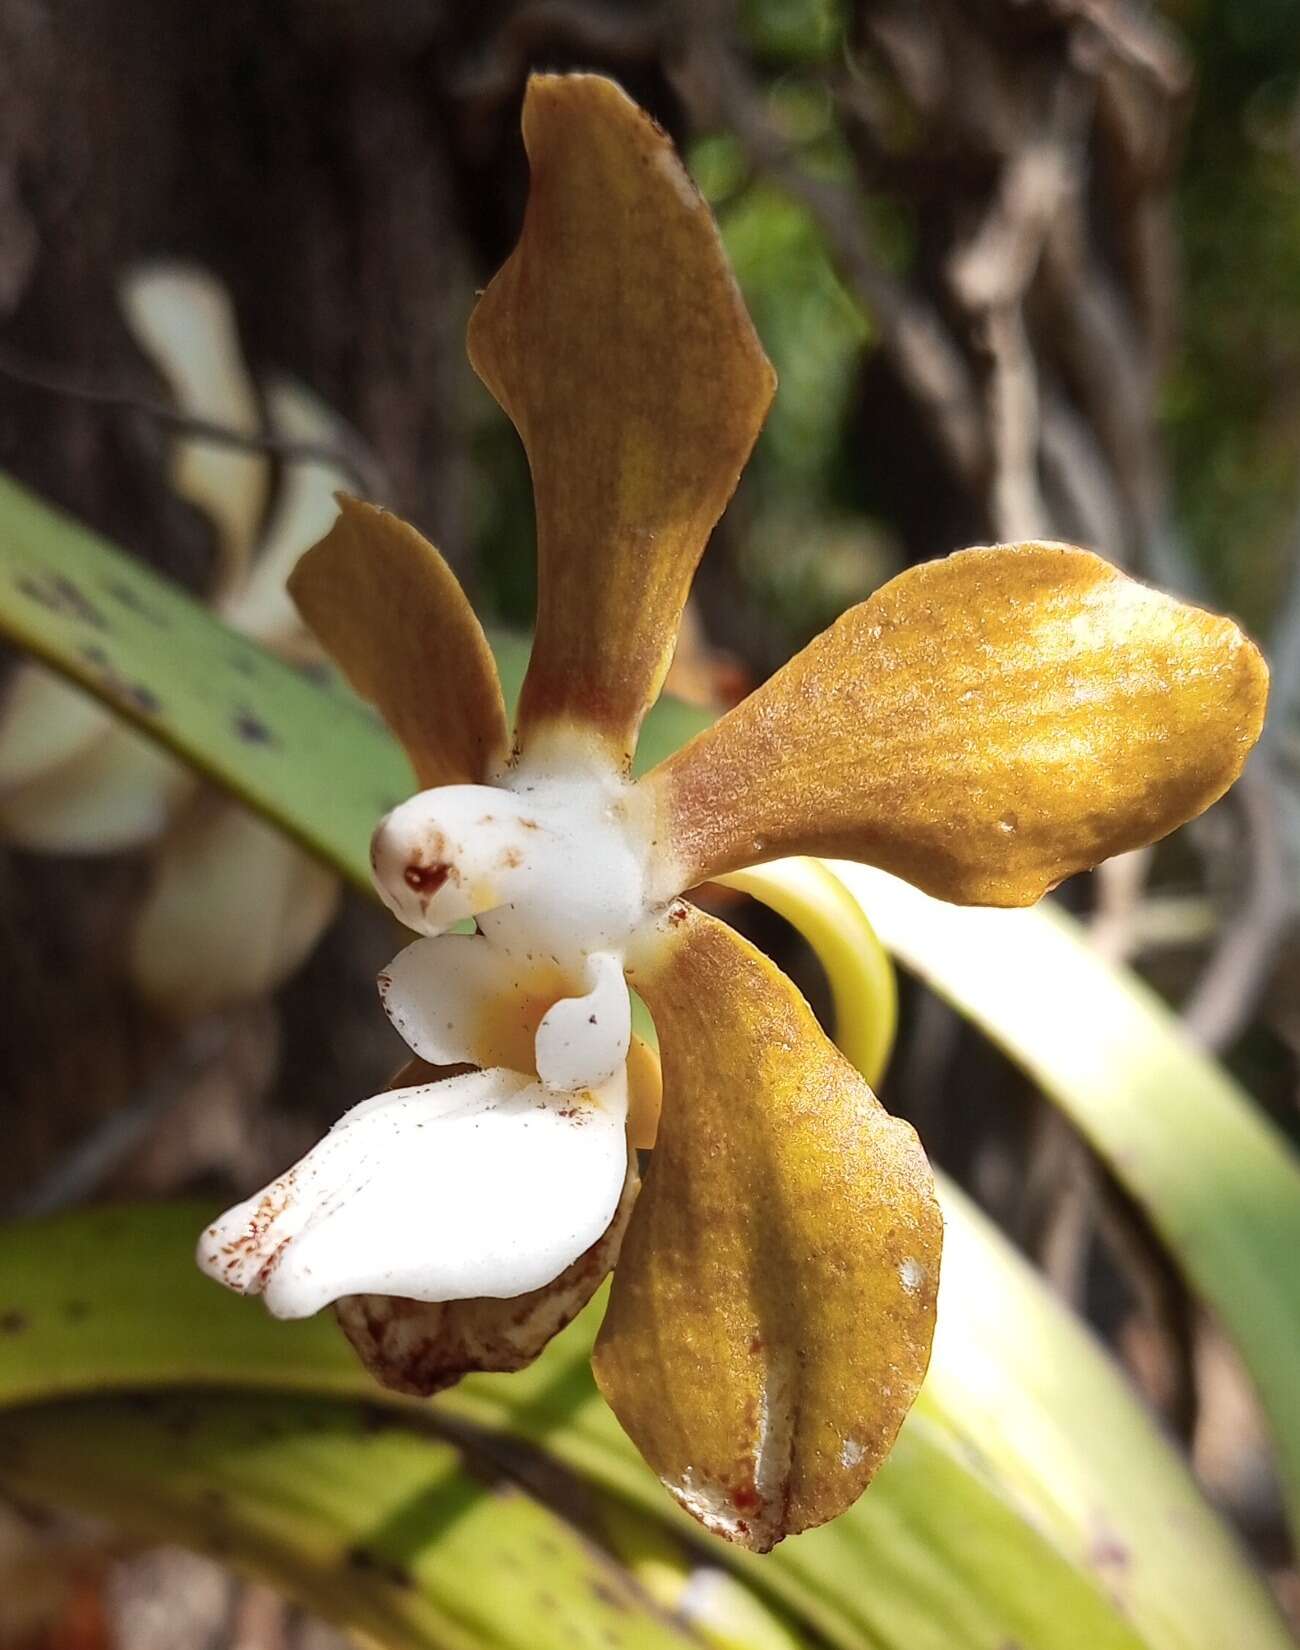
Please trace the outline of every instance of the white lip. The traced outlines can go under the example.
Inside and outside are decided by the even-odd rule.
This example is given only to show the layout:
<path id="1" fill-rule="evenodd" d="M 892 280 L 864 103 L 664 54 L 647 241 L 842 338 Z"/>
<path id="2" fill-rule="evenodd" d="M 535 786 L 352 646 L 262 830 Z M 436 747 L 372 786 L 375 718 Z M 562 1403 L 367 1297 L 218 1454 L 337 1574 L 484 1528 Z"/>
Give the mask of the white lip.
<path id="1" fill-rule="evenodd" d="M 429 1301 L 524 1294 L 549 1282 L 606 1232 L 626 1180 L 627 1060 L 632 1029 L 623 960 L 629 942 L 646 921 L 647 805 L 633 785 L 588 759 L 506 772 L 497 785 L 456 785 L 421 792 L 380 821 L 371 846 L 374 883 L 388 908 L 419 935 L 379 977 L 384 1008 L 415 1053 L 437 1066 L 472 1065 L 479 1070 L 374 1098 L 353 1109 L 293 1170 L 215 1223 L 200 1245 L 200 1263 L 213 1277 L 244 1293 L 260 1293 L 277 1316 L 304 1316 L 345 1295 L 382 1293 Z M 474 918 L 479 934 L 448 934 L 449 926 Z"/>

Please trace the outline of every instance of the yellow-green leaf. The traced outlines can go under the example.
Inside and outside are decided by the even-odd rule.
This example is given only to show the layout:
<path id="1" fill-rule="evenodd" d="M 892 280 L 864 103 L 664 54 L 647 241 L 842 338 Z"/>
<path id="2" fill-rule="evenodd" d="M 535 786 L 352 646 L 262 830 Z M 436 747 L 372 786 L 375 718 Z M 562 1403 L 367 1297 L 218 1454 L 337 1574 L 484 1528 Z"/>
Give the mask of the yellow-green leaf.
<path id="1" fill-rule="evenodd" d="M 0 1414 L 0 1487 L 23 1499 L 102 1516 L 144 1540 L 182 1542 L 275 1585 L 307 1607 L 395 1650 L 681 1650 L 696 1640 L 664 1618 L 619 1566 L 523 1491 L 488 1473 L 414 1416 L 368 1410 L 360 1405 L 294 1397 L 171 1393 L 104 1398 Z"/>
<path id="2" fill-rule="evenodd" d="M 709 1553 L 842 1650 L 992 1650 L 1008 1640 L 1030 1650 L 1215 1650 L 1285 1650 L 1289 1639 L 1264 1590 L 1106 1354 L 980 1216 L 948 1189 L 944 1287 L 932 1371 L 891 1455 L 868 1491 L 844 1516 L 761 1557 L 718 1542 Z M 192 1241 L 210 1210 L 166 1205 L 88 1211 L 0 1229 L 0 1409 L 90 1393 L 213 1388 L 328 1396 L 401 1409 L 412 1403 L 373 1386 L 328 1316 L 287 1324 L 271 1320 L 257 1304 L 214 1290 L 192 1265 Z M 670 1502 L 595 1390 L 587 1362 L 599 1321 L 599 1303 L 559 1336 L 532 1367 L 512 1375 L 472 1377 L 434 1401 L 431 1412 L 473 1426 L 511 1459 L 513 1439 L 537 1445 L 582 1477 L 649 1515 L 697 1530 Z M 1111 1555 L 1124 1548 L 1122 1579 Z"/>

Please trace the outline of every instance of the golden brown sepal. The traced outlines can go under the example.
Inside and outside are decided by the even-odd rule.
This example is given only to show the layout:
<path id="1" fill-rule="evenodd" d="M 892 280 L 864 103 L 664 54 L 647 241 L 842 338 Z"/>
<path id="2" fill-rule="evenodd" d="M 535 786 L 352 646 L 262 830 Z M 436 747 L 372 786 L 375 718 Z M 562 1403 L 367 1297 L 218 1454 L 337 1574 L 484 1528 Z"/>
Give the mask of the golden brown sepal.
<path id="1" fill-rule="evenodd" d="M 495 662 L 481 626 L 456 577 L 437 550 L 413 528 L 385 510 L 339 494 L 340 517 L 325 538 L 302 557 L 289 579 L 289 590 L 304 619 L 362 697 L 373 703 L 406 750 L 422 787 L 483 781 L 505 761 L 509 742 L 505 710 Z"/>
<path id="2" fill-rule="evenodd" d="M 472 314 L 468 343 L 474 368 L 516 425 L 529 457 L 536 501 L 539 589 L 536 640 L 520 703 L 518 733 L 523 749 L 549 727 L 592 726 L 615 760 L 629 761 L 642 717 L 657 695 L 669 663 L 690 581 L 711 529 L 733 491 L 771 400 L 775 378 L 750 323 L 709 212 L 663 131 L 611 81 L 593 75 L 538 75 L 529 81 L 522 119 L 532 177 L 521 239 Z"/>
<path id="3" fill-rule="evenodd" d="M 664 1108 L 655 1152 L 622 1251 L 595 1356 L 597 1383 L 632 1439 L 678 1501 L 713 1531 L 757 1551 L 837 1515 L 860 1495 L 890 1447 L 925 1373 L 932 1338 L 943 1229 L 929 1168 L 912 1128 L 885 1112 L 858 1073 L 829 1042 L 796 989 L 773 964 L 727 926 L 679 902 L 635 960 L 634 982 L 656 1017 L 664 1061 Z"/>
<path id="4" fill-rule="evenodd" d="M 939 898 L 962 904 L 1026 906 L 1072 873 L 1160 838 L 1213 803 L 1236 779 L 1262 728 L 1268 672 L 1260 653 L 1233 623 L 1133 581 L 1094 554 L 1065 545 L 1031 543 L 970 550 L 907 570 L 843 616 L 743 703 L 647 777 L 659 797 L 666 892 L 771 858 L 804 853 L 857 859 L 901 876 Z"/>

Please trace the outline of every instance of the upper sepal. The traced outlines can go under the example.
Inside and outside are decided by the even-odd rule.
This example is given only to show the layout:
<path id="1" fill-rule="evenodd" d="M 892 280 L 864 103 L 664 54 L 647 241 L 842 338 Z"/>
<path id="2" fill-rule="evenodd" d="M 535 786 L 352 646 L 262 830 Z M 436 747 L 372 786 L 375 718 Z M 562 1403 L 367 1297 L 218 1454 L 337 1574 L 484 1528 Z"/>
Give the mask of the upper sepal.
<path id="1" fill-rule="evenodd" d="M 732 277 L 713 219 L 662 130 L 610 80 L 594 75 L 536 75 L 529 80 L 522 123 L 532 178 L 519 245 L 486 290 L 471 319 L 468 343 L 472 364 L 517 427 L 529 455 L 536 502 L 539 584 L 536 640 L 520 703 L 518 737 L 525 751 L 545 734 L 594 728 L 612 759 L 629 761 L 640 721 L 662 685 L 691 579 L 710 531 L 731 494 L 771 401 L 775 381 Z"/>

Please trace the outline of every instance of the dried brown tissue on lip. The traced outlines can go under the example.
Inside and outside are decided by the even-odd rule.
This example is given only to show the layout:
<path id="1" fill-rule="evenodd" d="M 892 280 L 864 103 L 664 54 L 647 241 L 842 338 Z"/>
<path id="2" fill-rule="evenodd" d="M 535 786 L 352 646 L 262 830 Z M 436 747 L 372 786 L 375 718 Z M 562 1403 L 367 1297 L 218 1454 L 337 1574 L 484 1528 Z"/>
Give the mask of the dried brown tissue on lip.
<path id="1" fill-rule="evenodd" d="M 442 888 L 452 874 L 453 866 L 446 862 L 440 862 L 427 866 L 412 862 L 406 866 L 403 874 L 406 885 L 423 898 L 430 898 Z"/>

